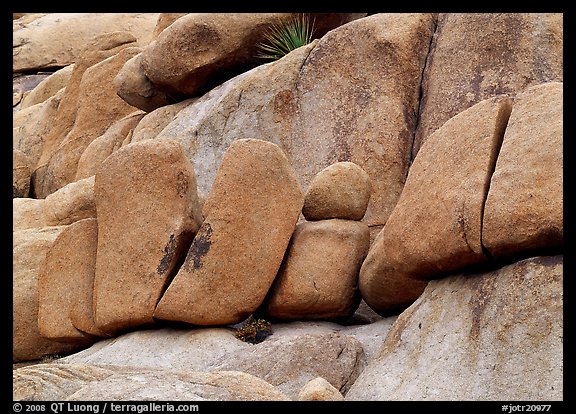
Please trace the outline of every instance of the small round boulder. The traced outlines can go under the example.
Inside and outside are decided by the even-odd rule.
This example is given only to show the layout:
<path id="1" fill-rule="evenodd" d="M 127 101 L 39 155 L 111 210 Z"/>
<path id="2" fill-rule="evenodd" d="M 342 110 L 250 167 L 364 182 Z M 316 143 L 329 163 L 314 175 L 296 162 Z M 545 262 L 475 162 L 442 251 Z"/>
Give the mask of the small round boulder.
<path id="1" fill-rule="evenodd" d="M 302 212 L 307 221 L 331 219 L 361 220 L 364 216 L 370 199 L 372 186 L 368 174 L 359 166 L 352 162 L 337 162 L 320 171 L 311 181 L 306 195 Z"/>

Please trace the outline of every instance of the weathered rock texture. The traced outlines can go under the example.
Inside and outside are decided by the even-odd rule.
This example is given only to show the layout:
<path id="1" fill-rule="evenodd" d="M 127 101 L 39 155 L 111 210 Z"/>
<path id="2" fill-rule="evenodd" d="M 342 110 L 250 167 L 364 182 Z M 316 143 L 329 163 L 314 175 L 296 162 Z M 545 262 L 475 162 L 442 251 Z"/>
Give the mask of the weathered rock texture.
<path id="1" fill-rule="evenodd" d="M 38 326 L 38 313 L 39 309 L 38 292 L 38 275 L 42 264 L 55 239 L 65 227 L 61 226 L 39 228 L 13 232 L 13 311 L 12 358 L 14 362 L 38 359 L 44 356 L 59 353 L 67 353 L 80 348 L 78 344 L 58 342 L 44 337 L 40 334 Z"/>
<path id="2" fill-rule="evenodd" d="M 95 195 L 98 212 L 98 243 L 94 289 L 95 323 L 100 330 L 111 333 L 134 326 L 153 323 L 152 315 L 157 303 L 172 275 L 177 262 L 187 249 L 200 224 L 200 214 L 197 201 L 195 173 L 177 142 L 149 140 L 124 147 L 115 152 L 106 159 L 96 174 L 95 185 Z"/>
<path id="3" fill-rule="evenodd" d="M 446 13 L 439 15 L 436 31 L 423 81 L 420 115 L 413 151 L 414 158 L 424 141 L 447 120 L 478 102 L 497 94 L 506 94 L 512 97 L 526 88 L 542 83 L 563 80 L 563 13 Z"/>
<path id="4" fill-rule="evenodd" d="M 62 341 L 86 343 L 86 339 L 90 339 L 89 334 L 97 335 L 101 333 L 94 327 L 93 312 L 93 287 L 95 271 L 97 240 L 97 221 L 94 217 L 75 222 L 66 227 L 59 235 L 48 252 L 39 272 L 38 281 L 38 291 L 39 301 L 38 322 L 39 332 L 46 338 Z"/>
<path id="5" fill-rule="evenodd" d="M 346 400 L 479 400 L 522 401 L 563 400 L 563 256 L 542 256 L 520 261 L 495 270 L 472 274 L 459 274 L 430 282 L 422 296 L 398 318 L 390 331 L 376 360 L 369 364 L 356 381 L 346 396 Z"/>
<path id="6" fill-rule="evenodd" d="M 285 155 L 276 144 L 254 139 L 244 139 L 233 142 L 223 158 L 213 187 L 203 207 L 204 221 L 190 248 L 182 266 L 161 299 L 154 314 L 155 318 L 182 321 L 200 325 L 212 325 L 236 323 L 245 319 L 261 305 L 277 273 L 303 204 L 303 193 Z"/>
<path id="7" fill-rule="evenodd" d="M 32 171 L 29 158 L 22 152 L 16 149 L 13 149 L 12 167 L 13 177 L 13 198 L 24 198 L 29 196 L 30 182 L 31 171 Z"/>
<path id="8" fill-rule="evenodd" d="M 369 230 L 365 223 L 348 220 L 333 219 L 299 224 L 294 232 L 283 262 L 263 308 L 267 315 L 274 318 L 293 320 L 345 318 L 352 315 L 358 306 L 361 298 L 358 289 L 358 277 L 360 268 L 369 248 Z"/>
<path id="9" fill-rule="evenodd" d="M 92 176 L 67 185 L 44 199 L 20 198 L 13 199 L 13 231 L 31 228 L 38 228 L 50 226 L 66 225 L 82 219 L 96 217 L 96 206 L 94 198 L 94 176 Z"/>
<path id="10" fill-rule="evenodd" d="M 248 374 L 239 372 L 218 372 L 214 373 L 186 372 L 175 370 L 156 371 L 126 367 L 97 366 L 83 365 L 64 366 L 57 364 L 43 364 L 15 370 L 13 374 L 13 400 L 32 400 L 99 401 L 103 400 L 122 401 L 194 401 L 201 400 L 224 401 L 284 401 L 289 399 L 271 385 L 260 379 Z"/>
<path id="11" fill-rule="evenodd" d="M 320 171 L 312 180 L 306 193 L 302 212 L 305 218 L 310 221 L 316 220 L 333 219 L 360 220 L 364 217 L 370 198 L 371 192 L 370 178 L 364 170 L 352 162 L 337 162 Z"/>
<path id="12" fill-rule="evenodd" d="M 146 46 L 152 39 L 152 34 L 158 18 L 158 13 L 50 13 L 35 20 L 14 31 L 13 38 L 13 72 L 19 72 L 54 67 L 62 67 L 77 62 L 85 46 L 93 37 L 121 30 L 129 32 L 138 40 L 140 46 Z"/>
<path id="13" fill-rule="evenodd" d="M 482 240 L 488 251 L 495 257 L 503 257 L 521 253 L 534 252 L 544 249 L 560 249 L 563 244 L 563 84 L 556 82 L 533 86 L 516 97 L 490 186 L 490 190 L 485 205 Z"/>
<path id="14" fill-rule="evenodd" d="M 414 161 L 409 173 L 400 199 L 388 221 L 372 246 L 360 272 L 360 290 L 365 301 L 375 310 L 381 313 L 400 310 L 413 302 L 424 289 L 425 284 L 412 279 L 428 279 L 487 260 L 483 251 L 481 241 L 482 215 L 489 184 L 511 109 L 511 100 L 504 96 L 484 100 L 449 120 L 429 138 Z"/>
<path id="15" fill-rule="evenodd" d="M 136 44 L 136 38 L 128 32 L 114 32 L 95 37 L 90 41 L 76 63 L 63 95 L 56 114 L 52 119 L 49 131 L 44 138 L 42 151 L 33 175 L 33 187 L 37 197 L 43 198 L 50 194 L 52 187 L 51 177 L 46 177 L 46 170 L 54 154 L 75 125 L 83 76 L 86 70 L 97 63 L 115 55 L 121 50 Z M 119 101 L 123 102 L 120 98 L 116 97 Z"/>

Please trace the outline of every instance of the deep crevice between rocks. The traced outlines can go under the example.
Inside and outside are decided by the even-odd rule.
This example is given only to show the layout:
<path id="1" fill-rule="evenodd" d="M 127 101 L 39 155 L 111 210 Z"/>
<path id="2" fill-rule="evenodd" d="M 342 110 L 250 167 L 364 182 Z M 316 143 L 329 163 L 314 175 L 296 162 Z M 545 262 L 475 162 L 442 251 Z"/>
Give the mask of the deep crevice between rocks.
<path id="1" fill-rule="evenodd" d="M 426 72 L 430 64 L 435 49 L 438 27 L 438 15 L 433 16 L 433 32 L 430 38 L 427 55 L 422 69 L 420 77 L 416 113 L 416 120 L 412 136 L 412 142 L 410 148 L 408 168 L 406 170 L 405 181 L 407 177 L 411 166 L 415 157 L 414 150 L 416 138 L 416 134 L 419 128 L 420 124 L 422 108 L 422 103 L 424 96 L 424 85 Z"/>
<path id="2" fill-rule="evenodd" d="M 513 102 L 510 98 L 509 104 L 502 107 L 498 114 L 496 122 L 496 130 L 494 131 L 495 141 L 490 157 L 489 164 L 483 190 L 480 220 L 480 243 L 482 251 L 488 260 L 492 260 L 492 256 L 490 252 L 483 243 L 483 233 L 485 208 L 491 184 L 492 177 L 495 171 L 497 162 L 503 142 L 504 136 L 513 107 Z"/>

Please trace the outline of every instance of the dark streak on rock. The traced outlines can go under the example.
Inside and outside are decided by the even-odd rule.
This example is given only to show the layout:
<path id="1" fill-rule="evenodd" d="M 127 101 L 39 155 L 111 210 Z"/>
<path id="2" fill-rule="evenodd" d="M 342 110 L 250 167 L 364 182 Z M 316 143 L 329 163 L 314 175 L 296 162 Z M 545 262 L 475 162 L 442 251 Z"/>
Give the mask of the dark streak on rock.
<path id="1" fill-rule="evenodd" d="M 193 241 L 186 258 L 184 264 L 185 269 L 189 271 L 191 262 L 194 270 L 201 268 L 203 264 L 202 259 L 208 252 L 210 250 L 211 244 L 212 229 L 210 223 L 205 221 L 200 228 Z"/>
<path id="2" fill-rule="evenodd" d="M 173 234 L 171 234 L 169 240 L 164 249 L 164 255 L 161 260 L 156 270 L 157 273 L 162 276 L 168 271 L 175 255 L 177 247 L 177 243 L 176 239 Z"/>

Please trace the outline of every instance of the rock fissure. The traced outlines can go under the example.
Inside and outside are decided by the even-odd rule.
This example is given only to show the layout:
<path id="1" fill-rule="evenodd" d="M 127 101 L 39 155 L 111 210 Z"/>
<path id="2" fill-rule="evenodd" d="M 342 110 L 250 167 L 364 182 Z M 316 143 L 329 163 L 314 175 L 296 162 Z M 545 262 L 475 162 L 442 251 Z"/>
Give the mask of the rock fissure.
<path id="1" fill-rule="evenodd" d="M 426 70 L 430 63 L 434 50 L 435 41 L 437 36 L 438 24 L 438 16 L 436 15 L 432 19 L 433 29 L 428 47 L 428 51 L 421 71 L 419 83 L 419 92 L 417 102 L 418 102 L 416 112 L 416 120 L 412 134 L 412 141 L 410 147 L 409 160 L 409 164 L 406 170 L 406 178 L 409 172 L 412 163 L 416 155 L 414 153 L 414 149 L 416 138 L 416 133 L 420 124 L 422 107 L 422 103 L 425 93 L 425 86 L 424 88 Z"/>

